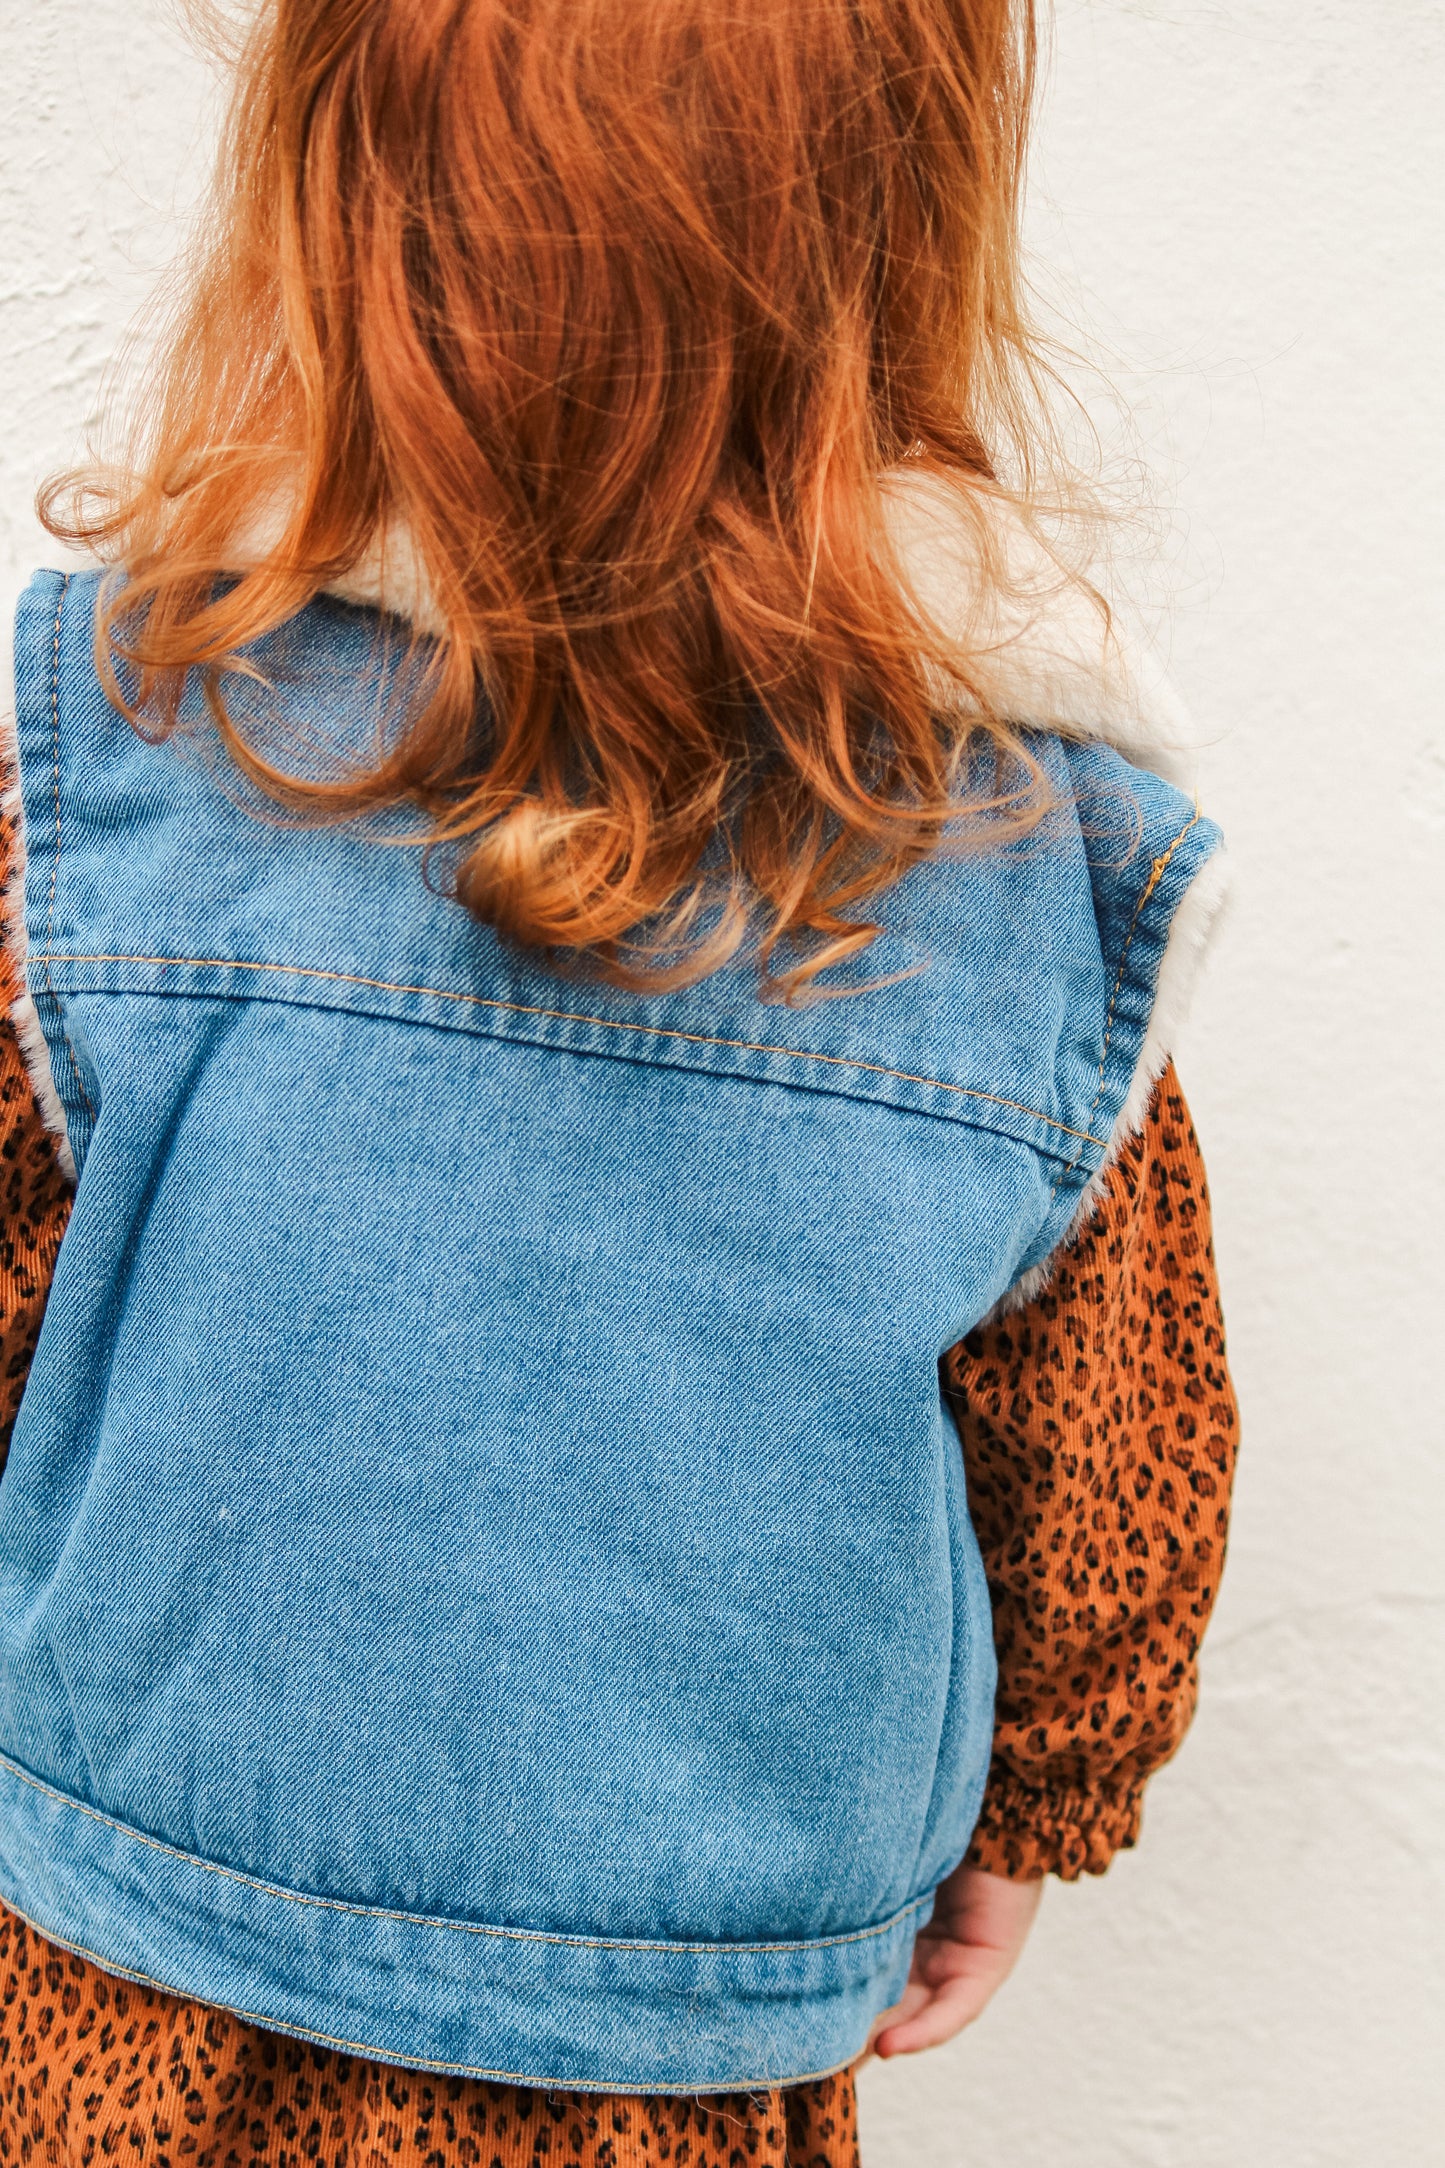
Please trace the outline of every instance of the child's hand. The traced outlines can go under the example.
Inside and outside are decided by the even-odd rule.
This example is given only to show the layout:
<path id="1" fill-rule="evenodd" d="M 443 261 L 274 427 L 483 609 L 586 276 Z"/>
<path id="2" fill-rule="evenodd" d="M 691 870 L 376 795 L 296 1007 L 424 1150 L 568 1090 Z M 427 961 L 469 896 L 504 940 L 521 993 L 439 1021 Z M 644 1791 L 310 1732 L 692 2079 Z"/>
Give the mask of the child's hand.
<path id="1" fill-rule="evenodd" d="M 953 2037 L 979 2014 L 1014 1966 L 1037 1912 L 1044 1880 L 1010 1881 L 963 1864 L 939 1886 L 933 1917 L 917 1937 L 909 1978 L 899 2002 L 875 2021 L 867 2050 L 885 2058 L 931 2048 Z"/>

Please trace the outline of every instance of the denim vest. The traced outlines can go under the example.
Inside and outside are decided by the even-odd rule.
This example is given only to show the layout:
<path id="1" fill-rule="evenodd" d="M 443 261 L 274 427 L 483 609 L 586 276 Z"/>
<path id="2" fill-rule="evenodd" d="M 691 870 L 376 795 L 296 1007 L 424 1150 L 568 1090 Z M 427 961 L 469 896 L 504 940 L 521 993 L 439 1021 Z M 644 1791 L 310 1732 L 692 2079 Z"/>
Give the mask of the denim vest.
<path id="1" fill-rule="evenodd" d="M 779 2083 L 845 2064 L 901 1986 L 935 1887 L 966 1850 L 989 1763 L 995 1673 L 990 1607 L 938 1358 L 1062 1239 L 1135 1075 L 1172 915 L 1218 838 L 1176 790 L 1104 746 L 1035 741 L 1066 799 L 1041 836 L 916 867 L 885 900 L 870 993 L 793 1008 L 764 1001 L 745 963 L 683 991 L 643 996 L 549 974 L 427 887 L 415 844 L 256 818 L 198 734 L 154 747 L 108 707 L 91 659 L 96 577 L 40 574 L 20 604 L 17 650 L 29 979 L 80 1178 L 0 1497 L 0 1894 L 50 1936 L 113 1970 L 333 2046 L 406 2065 L 570 2087 L 701 2090 Z M 257 653 L 300 733 L 365 730 L 383 670 L 377 613 L 320 599 Z"/>

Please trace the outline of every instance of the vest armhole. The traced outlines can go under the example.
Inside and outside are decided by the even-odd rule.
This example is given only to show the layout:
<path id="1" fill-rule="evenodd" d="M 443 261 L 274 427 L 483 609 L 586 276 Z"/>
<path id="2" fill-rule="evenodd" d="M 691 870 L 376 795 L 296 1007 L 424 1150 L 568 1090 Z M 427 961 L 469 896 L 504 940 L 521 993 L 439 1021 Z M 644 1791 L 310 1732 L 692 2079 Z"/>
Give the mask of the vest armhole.
<path id="1" fill-rule="evenodd" d="M 1192 1008 L 1196 988 L 1226 910 L 1231 891 L 1232 865 L 1214 830 L 1207 831 L 1204 854 L 1187 874 L 1187 884 L 1165 908 L 1161 950 L 1147 981 L 1148 1008 L 1130 1070 L 1110 1078 L 1108 1037 L 1101 1060 L 1101 1097 L 1107 1081 L 1119 1103 L 1102 1158 L 1079 1188 L 1059 1188 L 1042 1240 L 1043 1255 L 1037 1253 L 989 1313 L 985 1323 L 1023 1308 L 1047 1286 L 1060 1259 L 1077 1241 L 1092 1220 L 1120 1153 L 1143 1128 L 1156 1083 L 1177 1051 L 1178 1040 Z"/>
<path id="2" fill-rule="evenodd" d="M 73 1185 L 78 1177 L 64 1105 L 54 1079 L 47 1038 L 28 979 L 27 842 L 18 714 L 23 700 L 35 696 L 35 673 L 46 670 L 46 698 L 59 700 L 59 619 L 68 581 L 62 575 L 53 610 L 52 660 L 48 666 L 40 648 L 36 589 L 58 576 L 41 574 L 20 599 L 12 651 L 13 694 L 0 705 L 0 1000 L 17 1041 L 28 1080 L 43 1125 L 54 1141 L 57 1160 L 66 1179 Z"/>

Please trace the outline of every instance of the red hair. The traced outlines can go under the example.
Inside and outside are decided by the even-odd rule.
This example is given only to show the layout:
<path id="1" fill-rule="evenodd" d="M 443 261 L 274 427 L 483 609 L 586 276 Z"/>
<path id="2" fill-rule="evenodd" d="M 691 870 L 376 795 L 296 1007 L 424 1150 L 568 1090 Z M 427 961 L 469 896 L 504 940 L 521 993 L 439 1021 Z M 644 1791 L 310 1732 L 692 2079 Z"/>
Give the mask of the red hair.
<path id="1" fill-rule="evenodd" d="M 981 572 L 1002 444 L 1016 440 L 1033 357 L 1020 300 L 1016 225 L 1036 33 L 1026 0 L 266 0 L 242 54 L 211 230 L 159 361 L 128 463 L 81 478 L 68 514 L 52 484 L 46 516 L 124 564 L 98 634 L 112 697 L 149 730 L 174 728 L 184 673 L 199 670 L 232 755 L 273 797 L 315 819 L 409 802 L 442 842 L 458 900 L 509 938 L 636 983 L 699 975 L 755 927 L 765 969 L 793 991 L 876 933 L 858 906 L 939 842 L 970 789 L 1019 825 L 1038 812 L 1040 775 L 987 698 L 966 648 L 933 633 L 911 601 L 886 537 L 884 476 L 902 461 L 935 475 L 977 513 Z M 267 759 L 226 714 L 225 681 L 249 644 L 399 534 L 416 555 L 432 605 L 406 714 L 366 772 L 317 783 Z"/>

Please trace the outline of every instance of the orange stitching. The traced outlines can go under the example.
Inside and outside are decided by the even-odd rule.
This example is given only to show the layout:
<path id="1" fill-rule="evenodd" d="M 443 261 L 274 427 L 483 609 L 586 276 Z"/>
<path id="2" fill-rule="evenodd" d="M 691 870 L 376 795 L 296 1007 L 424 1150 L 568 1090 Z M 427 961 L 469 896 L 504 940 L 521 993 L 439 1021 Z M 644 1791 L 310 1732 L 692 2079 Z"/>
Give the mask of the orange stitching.
<path id="1" fill-rule="evenodd" d="M 359 1917 L 502 1940 L 608 1950 L 716 1955 L 775 1954 L 848 1945 L 882 1936 L 929 1900 L 929 1891 L 882 1922 L 868 1928 L 810 1940 L 749 1943 L 638 1941 L 513 1928 L 386 1909 L 292 1890 L 172 1846 L 49 1785 L 6 1756 L 0 1754 L 0 1767 L 41 1796 L 95 1821 L 111 1831 L 192 1868 L 241 1884 L 263 1895 L 303 1906 Z"/>
<path id="2" fill-rule="evenodd" d="M 27 1924 L 38 1937 L 90 1961 L 109 1974 L 228 2013 L 262 2028 L 364 2056 L 370 2060 L 389 2061 L 397 2052 L 291 2024 L 273 2016 L 257 2014 L 235 2005 L 212 2002 L 92 1950 L 85 1944 L 43 1925 L 16 1903 L 5 1898 L 8 1909 Z M 610 2081 L 592 2086 L 574 2076 L 563 2079 L 435 2060 L 421 2060 L 409 2055 L 404 2067 L 521 2085 L 536 2089 L 601 2091 L 631 2094 L 656 2091 L 656 2087 Z M 730 2080 L 725 2084 L 689 2087 L 690 2093 L 771 2090 L 776 2081 L 772 2077 L 753 2080 Z M 788 2085 L 810 2083 L 846 2071 L 856 2059 L 856 2054 L 826 2069 L 785 2080 Z"/>
<path id="3" fill-rule="evenodd" d="M 1020 1113 L 1082 1143 L 1102 1145 L 1107 1141 L 1062 1123 L 1022 1103 L 979 1090 L 857 1059 L 776 1045 L 682 1031 L 666 1027 L 622 1023 L 617 1020 L 423 986 L 406 985 L 312 967 L 232 959 L 164 957 L 124 953 L 88 954 L 61 952 L 44 960 L 72 964 L 130 963 L 159 968 L 182 967 L 231 969 L 261 973 L 269 972 L 461 1003 L 491 1010 L 583 1024 L 688 1043 L 783 1056 L 796 1060 L 842 1067 L 927 1086 Z"/>
<path id="4" fill-rule="evenodd" d="M 47 995 L 54 1002 L 71 1069 L 81 1098 L 93 1122 L 96 1117 L 79 1068 L 77 1057 L 56 998 L 50 966 L 53 950 L 53 927 L 61 848 L 60 756 L 58 708 L 61 624 L 64 601 L 72 575 L 64 574 L 58 596 L 53 631 L 51 703 L 52 713 L 53 777 L 55 824 L 55 852 L 49 892 L 45 956 L 41 960 L 45 965 Z"/>
<path id="5" fill-rule="evenodd" d="M 1150 876 L 1137 902 L 1123 946 L 1107 1016 L 1098 1075 L 1098 1088 L 1087 1119 L 1092 1120 L 1104 1091 L 1106 1063 L 1112 1036 L 1118 994 L 1121 989 L 1128 956 L 1140 918 L 1178 847 L 1203 816 L 1197 802 L 1193 815 L 1172 841 L 1164 853 L 1153 861 Z"/>
<path id="6" fill-rule="evenodd" d="M 1104 1092 L 1107 1057 L 1112 1038 L 1118 995 L 1121 990 L 1129 953 L 1141 917 L 1178 847 L 1203 817 L 1197 799 L 1193 814 L 1162 854 L 1153 860 L 1149 877 L 1137 901 L 1121 952 L 1106 1018 L 1098 1075 L 1097 1091 L 1086 1118 L 1091 1124 Z M 1083 1154 L 1076 1154 L 1054 1186 L 1050 1202 L 1051 1207 L 1064 1183 L 1080 1164 Z M 1092 1139 L 1107 1148 L 1110 1140 Z"/>

